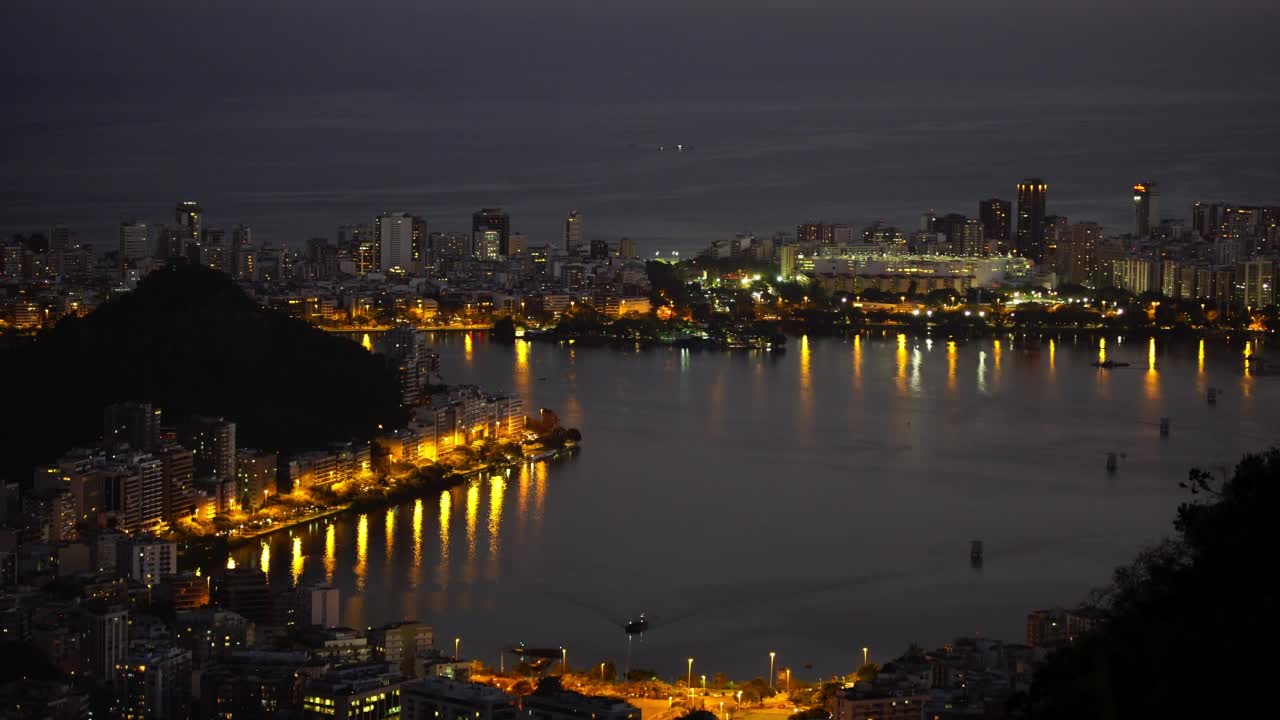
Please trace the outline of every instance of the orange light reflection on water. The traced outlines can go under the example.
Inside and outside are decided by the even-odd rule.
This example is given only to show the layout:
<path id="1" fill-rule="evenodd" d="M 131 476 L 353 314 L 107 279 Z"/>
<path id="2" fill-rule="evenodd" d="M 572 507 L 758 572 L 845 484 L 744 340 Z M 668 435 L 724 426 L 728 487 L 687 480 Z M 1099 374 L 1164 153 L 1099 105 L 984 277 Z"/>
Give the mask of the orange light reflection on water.
<path id="1" fill-rule="evenodd" d="M 336 533 L 335 526 L 330 522 L 326 527 L 324 563 L 325 570 L 326 582 L 331 583 L 333 582 L 336 566 Z"/>
<path id="2" fill-rule="evenodd" d="M 357 589 L 363 591 L 366 586 L 368 559 L 368 514 L 361 514 L 358 521 L 356 543 L 356 564 L 354 569 Z"/>

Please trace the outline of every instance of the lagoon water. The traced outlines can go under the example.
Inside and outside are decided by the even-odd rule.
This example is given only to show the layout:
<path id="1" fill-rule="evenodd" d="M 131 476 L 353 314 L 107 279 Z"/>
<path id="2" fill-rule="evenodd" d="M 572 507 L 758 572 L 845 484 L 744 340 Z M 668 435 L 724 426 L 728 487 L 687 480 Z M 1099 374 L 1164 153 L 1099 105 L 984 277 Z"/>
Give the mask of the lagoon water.
<path id="1" fill-rule="evenodd" d="M 1273 444 L 1280 379 L 1248 374 L 1244 356 L 1268 350 L 1240 342 L 1105 338 L 1066 335 L 1032 346 L 988 338 L 961 345 L 879 334 L 843 338 L 792 338 L 786 353 L 578 348 L 550 343 L 501 345 L 479 333 L 436 335 L 444 380 L 520 392 L 531 411 L 547 406 L 585 434 L 580 455 L 430 495 L 415 503 L 313 524 L 236 551 L 237 562 L 264 565 L 276 585 L 329 579 L 341 589 L 343 621 L 356 628 L 414 616 L 432 622 L 441 648 L 460 637 L 463 655 L 497 664 L 502 646 L 518 642 L 567 648 L 570 665 L 627 660 L 623 621 L 645 611 L 651 630 L 631 651 L 631 665 L 682 676 L 692 656 L 695 674 L 765 675 L 770 650 L 799 677 L 850 671 L 867 645 L 873 660 L 890 658 L 913 640 L 929 647 L 966 633 L 1021 642 L 1027 610 L 1077 603 L 1141 548 L 1168 533 L 1188 468 L 1229 469 L 1243 452 Z M 985 566 L 970 568 L 970 540 L 985 541 Z M 1101 354 L 1132 366 L 1104 371 L 1090 366 Z M 1121 457 L 1114 475 L 1104 468 L 1109 451 Z M 1160 437 L 1159 418 L 1171 417 L 1171 437 Z M 1216 405 L 1206 402 L 1208 388 L 1220 388 Z"/>

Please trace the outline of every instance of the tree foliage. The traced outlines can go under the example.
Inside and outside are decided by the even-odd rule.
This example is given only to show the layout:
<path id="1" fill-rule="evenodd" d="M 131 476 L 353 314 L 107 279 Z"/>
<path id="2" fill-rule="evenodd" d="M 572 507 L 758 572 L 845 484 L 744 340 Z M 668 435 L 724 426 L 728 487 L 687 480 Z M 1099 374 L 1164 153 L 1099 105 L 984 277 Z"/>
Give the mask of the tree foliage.
<path id="1" fill-rule="evenodd" d="M 1244 457 L 1228 481 L 1196 469 L 1183 484 L 1194 496 L 1177 509 L 1174 537 L 1141 553 L 1133 563 L 1116 571 L 1112 584 L 1097 593 L 1088 607 L 1097 617 L 1095 628 L 1073 645 L 1055 653 L 1037 674 L 1020 710 L 1026 718 L 1222 717 L 1229 705 L 1247 701 L 1250 691 L 1266 686 L 1270 663 L 1245 660 L 1249 647 L 1271 648 L 1276 637 L 1274 618 L 1278 598 L 1276 576 L 1269 569 L 1280 547 L 1273 525 L 1280 507 L 1280 449 Z"/>

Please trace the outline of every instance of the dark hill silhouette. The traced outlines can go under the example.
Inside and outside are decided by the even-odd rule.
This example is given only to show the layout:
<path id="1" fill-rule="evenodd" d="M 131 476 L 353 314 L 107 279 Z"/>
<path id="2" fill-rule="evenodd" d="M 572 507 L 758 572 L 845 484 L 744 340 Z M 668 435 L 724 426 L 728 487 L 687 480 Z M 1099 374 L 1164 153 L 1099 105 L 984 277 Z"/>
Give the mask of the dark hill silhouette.
<path id="1" fill-rule="evenodd" d="M 5 407 L 0 427 L 6 450 L 0 463 L 0 475 L 27 483 L 33 464 L 51 461 L 71 446 L 95 441 L 101 435 L 103 407 L 113 402 L 128 400 L 148 401 L 164 409 L 166 424 L 194 414 L 217 415 L 236 421 L 239 445 L 286 451 L 320 447 L 332 441 L 371 437 L 379 423 L 395 428 L 404 422 L 397 381 L 387 364 L 358 345 L 258 305 L 223 274 L 202 267 L 182 267 L 153 272 L 133 292 L 111 300 L 85 318 L 67 318 L 32 343 L 0 354 L 0 402 Z"/>
<path id="2" fill-rule="evenodd" d="M 1273 564 L 1280 550 L 1274 523 L 1280 511 L 1280 449 L 1245 456 L 1229 479 L 1222 480 L 1203 470 L 1193 470 L 1185 485 L 1196 497 L 1178 508 L 1174 537 L 1141 553 L 1133 563 L 1117 570 L 1113 582 L 1090 603 L 1100 622 L 1073 645 L 1055 653 L 1036 675 L 1030 693 L 1015 704 L 1015 716 L 1043 720 L 1063 718 L 1167 718 L 1248 717 L 1265 715 L 1266 689 L 1272 681 L 1277 634 L 1275 618 L 1280 595 Z"/>

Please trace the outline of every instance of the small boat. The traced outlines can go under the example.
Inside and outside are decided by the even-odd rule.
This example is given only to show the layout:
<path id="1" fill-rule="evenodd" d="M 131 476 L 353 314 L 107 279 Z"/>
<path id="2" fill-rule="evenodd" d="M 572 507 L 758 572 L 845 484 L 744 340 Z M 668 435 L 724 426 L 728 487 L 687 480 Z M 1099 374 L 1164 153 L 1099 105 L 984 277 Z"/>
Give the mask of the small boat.
<path id="1" fill-rule="evenodd" d="M 1118 464 L 1117 454 L 1114 452 L 1107 453 L 1106 464 L 1106 468 L 1108 472 L 1115 472 L 1117 468 Z"/>
<path id="2" fill-rule="evenodd" d="M 627 622 L 624 628 L 626 633 L 629 635 L 643 634 L 648 628 L 649 623 L 643 612 L 639 617 Z"/>
<path id="3" fill-rule="evenodd" d="M 1108 360 L 1099 362 L 1096 361 L 1092 363 L 1092 366 L 1104 369 L 1108 369 L 1124 367 L 1129 367 L 1131 363 Z"/>

